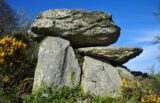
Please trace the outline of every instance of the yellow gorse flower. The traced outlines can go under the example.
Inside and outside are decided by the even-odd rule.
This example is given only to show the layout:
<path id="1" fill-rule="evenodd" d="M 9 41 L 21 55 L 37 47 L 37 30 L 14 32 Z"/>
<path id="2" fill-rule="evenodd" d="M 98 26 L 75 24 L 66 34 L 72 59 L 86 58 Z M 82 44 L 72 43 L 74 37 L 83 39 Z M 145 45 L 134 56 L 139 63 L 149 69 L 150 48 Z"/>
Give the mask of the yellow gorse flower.
<path id="1" fill-rule="evenodd" d="M 160 97 L 157 98 L 157 103 L 160 103 Z"/>
<path id="2" fill-rule="evenodd" d="M 134 80 L 133 83 L 136 88 L 140 86 L 139 82 L 136 80 Z"/>
<path id="3" fill-rule="evenodd" d="M 145 103 L 145 102 L 144 98 L 141 98 L 141 102 L 144 103 Z"/>
<path id="4" fill-rule="evenodd" d="M 8 60 L 6 60 L 7 57 L 13 59 L 14 59 L 15 62 L 17 57 L 18 58 L 18 57 L 14 55 L 19 55 L 15 53 L 19 52 L 17 53 L 22 53 L 22 55 L 27 47 L 27 44 L 22 42 L 21 40 L 17 40 L 16 38 L 13 38 L 6 36 L 4 37 L 0 40 L 0 64 L 4 64 L 6 61 L 8 64 Z M 13 64 L 12 60 L 10 63 L 9 61 L 9 65 L 12 66 Z M 19 59 L 17 59 L 18 62 Z"/>
<path id="5" fill-rule="evenodd" d="M 150 94 L 142 98 L 141 97 L 141 102 L 144 103 L 160 103 L 160 96 L 159 98 L 156 94 L 155 96 L 152 92 L 152 94 Z"/>
<path id="6" fill-rule="evenodd" d="M 124 88 L 129 88 L 129 86 L 128 82 L 124 79 L 122 79 L 121 83 Z"/>
<path id="7" fill-rule="evenodd" d="M 5 76 L 4 76 L 2 81 L 6 83 L 9 83 L 11 80 L 9 76 L 7 75 Z"/>

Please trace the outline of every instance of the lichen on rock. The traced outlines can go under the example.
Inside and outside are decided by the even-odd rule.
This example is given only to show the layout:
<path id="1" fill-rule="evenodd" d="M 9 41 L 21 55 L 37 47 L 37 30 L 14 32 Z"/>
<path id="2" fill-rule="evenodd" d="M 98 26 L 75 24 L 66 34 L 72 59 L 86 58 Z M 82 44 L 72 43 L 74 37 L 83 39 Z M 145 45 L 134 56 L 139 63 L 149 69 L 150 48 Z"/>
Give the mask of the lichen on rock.
<path id="1" fill-rule="evenodd" d="M 112 18 L 111 14 L 103 12 L 97 11 L 89 12 L 91 11 L 82 10 L 60 9 L 56 9 L 54 10 L 48 10 L 41 13 L 33 23 L 31 26 L 31 30 L 36 36 L 34 37 L 44 37 L 49 35 L 52 36 L 58 36 L 66 39 L 70 41 L 71 45 L 75 47 L 94 46 L 100 46 L 109 45 L 117 41 L 120 34 L 120 29 L 117 25 L 116 26 L 112 20 Z"/>

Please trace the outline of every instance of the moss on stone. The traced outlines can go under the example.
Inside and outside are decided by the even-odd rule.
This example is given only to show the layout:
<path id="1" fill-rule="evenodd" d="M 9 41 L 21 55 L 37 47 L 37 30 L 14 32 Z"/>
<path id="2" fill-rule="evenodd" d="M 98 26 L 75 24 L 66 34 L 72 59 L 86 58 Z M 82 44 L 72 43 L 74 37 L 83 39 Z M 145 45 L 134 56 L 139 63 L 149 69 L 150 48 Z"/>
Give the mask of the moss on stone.
<path id="1" fill-rule="evenodd" d="M 75 72 L 73 71 L 71 71 L 70 78 L 72 85 L 73 86 L 74 86 L 75 76 Z"/>

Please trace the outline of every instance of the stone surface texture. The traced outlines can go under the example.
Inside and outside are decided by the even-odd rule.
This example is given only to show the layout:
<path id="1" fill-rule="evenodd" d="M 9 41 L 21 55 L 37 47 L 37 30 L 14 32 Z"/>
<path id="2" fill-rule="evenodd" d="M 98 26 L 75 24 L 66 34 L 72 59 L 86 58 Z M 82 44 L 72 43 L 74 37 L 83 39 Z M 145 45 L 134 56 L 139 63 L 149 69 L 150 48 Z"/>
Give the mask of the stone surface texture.
<path id="1" fill-rule="evenodd" d="M 107 61 L 103 59 L 94 58 L 86 56 L 84 58 L 83 70 L 82 81 L 82 87 L 84 88 L 84 92 L 89 92 L 90 94 L 102 96 L 106 96 L 117 97 L 121 90 L 121 78 L 117 69 L 113 66 Z"/>
<path id="2" fill-rule="evenodd" d="M 120 33 L 120 29 L 117 25 L 116 26 L 112 20 L 112 18 L 111 14 L 99 11 L 94 11 L 90 12 L 90 11 L 83 10 L 61 9 L 55 9 L 53 10 L 48 10 L 44 12 L 41 13 L 33 23 L 31 26 L 31 31 L 36 34 L 34 34 L 34 37 L 40 37 L 44 37 L 48 35 L 54 36 L 58 36 L 66 39 L 70 41 L 71 45 L 77 47 L 96 46 L 104 46 L 109 45 L 117 41 L 119 37 Z"/>
<path id="3" fill-rule="evenodd" d="M 124 79 L 130 82 L 133 82 L 134 78 L 134 77 L 128 69 L 122 66 L 119 66 L 115 68 L 118 70 L 118 71 L 122 79 Z"/>
<path id="4" fill-rule="evenodd" d="M 111 46 L 107 47 L 93 47 L 79 48 L 78 51 L 80 54 L 90 56 L 96 57 L 103 58 L 109 61 L 110 61 L 115 64 L 123 64 L 127 62 L 131 59 L 132 59 L 142 53 L 143 49 L 142 48 L 134 47 L 114 47 Z"/>
<path id="5" fill-rule="evenodd" d="M 43 40 L 40 46 L 38 56 L 38 61 L 35 73 L 34 80 L 33 91 L 34 91 L 45 84 L 45 86 L 51 87 L 53 90 L 60 87 L 66 86 L 70 86 L 70 87 L 74 86 L 78 86 L 80 83 L 80 78 L 81 70 L 78 63 L 73 50 L 71 46 L 70 45 L 69 41 L 62 39 L 58 37 L 48 37 L 44 40 Z"/>

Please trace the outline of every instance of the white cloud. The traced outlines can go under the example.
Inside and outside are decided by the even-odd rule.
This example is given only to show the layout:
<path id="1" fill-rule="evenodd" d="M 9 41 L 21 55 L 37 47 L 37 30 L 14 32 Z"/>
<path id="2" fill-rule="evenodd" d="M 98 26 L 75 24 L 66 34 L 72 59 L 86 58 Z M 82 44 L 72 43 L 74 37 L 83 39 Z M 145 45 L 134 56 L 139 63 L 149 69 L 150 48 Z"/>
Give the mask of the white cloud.
<path id="1" fill-rule="evenodd" d="M 152 43 L 154 39 L 157 34 L 160 34 L 160 31 L 156 31 L 158 30 L 154 31 L 141 31 L 140 33 L 134 34 L 133 33 L 134 36 L 128 38 L 129 42 L 127 43 L 131 44 L 144 43 L 149 42 L 147 43 Z"/>
<path id="2" fill-rule="evenodd" d="M 153 36 L 149 37 L 139 38 L 134 38 L 131 40 L 130 41 L 132 42 L 128 42 L 132 44 L 138 43 L 151 42 L 149 43 L 153 42 Z"/>
<path id="3" fill-rule="evenodd" d="M 153 45 L 154 37 L 158 34 L 160 34 L 160 29 L 158 28 L 152 28 L 148 29 L 141 29 L 133 30 L 132 28 L 132 31 L 126 31 L 123 36 L 123 37 L 120 42 L 117 43 L 120 43 L 115 45 L 121 46 L 125 45 L 130 46 L 139 46 L 143 48 L 143 50 L 142 54 L 141 54 L 135 58 L 131 60 L 127 63 L 125 65 L 130 69 L 136 71 L 140 71 L 147 72 L 147 68 L 152 65 L 156 65 L 156 71 L 160 71 L 160 63 L 156 58 L 160 53 L 160 49 L 157 47 L 160 46 L 160 44 Z M 127 35 L 127 37 L 124 35 L 129 34 L 131 35 Z M 126 39 L 123 39 L 124 38 Z"/>
<path id="4" fill-rule="evenodd" d="M 143 48 L 143 53 L 139 56 L 134 59 L 129 61 L 129 62 L 125 64 L 129 69 L 133 70 L 146 72 L 148 67 L 149 66 L 154 65 L 159 66 L 159 64 L 158 60 L 156 60 L 157 55 L 160 53 L 159 51 L 160 51 L 158 47 L 159 45 L 158 43 L 157 45 L 153 45 L 145 46 L 141 47 Z M 158 67 L 156 68 L 157 70 L 155 71 L 158 71 Z"/>
<path id="5" fill-rule="evenodd" d="M 133 44 L 142 43 L 153 43 L 154 39 L 157 34 L 156 35 L 152 35 L 155 33 L 150 33 L 152 34 L 139 35 L 137 35 L 133 38 L 129 38 L 129 42 L 130 40 L 129 44 Z"/>

